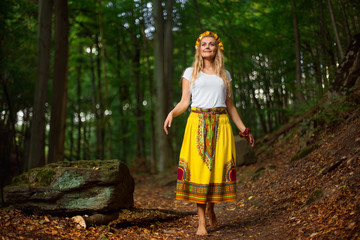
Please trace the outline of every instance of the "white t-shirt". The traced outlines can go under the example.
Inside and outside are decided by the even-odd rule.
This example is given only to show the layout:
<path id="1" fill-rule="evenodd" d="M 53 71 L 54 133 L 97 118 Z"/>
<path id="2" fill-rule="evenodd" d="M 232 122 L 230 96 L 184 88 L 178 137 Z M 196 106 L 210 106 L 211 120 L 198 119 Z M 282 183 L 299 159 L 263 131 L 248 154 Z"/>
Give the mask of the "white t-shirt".
<path id="1" fill-rule="evenodd" d="M 191 92 L 191 107 L 202 108 L 226 107 L 226 94 L 227 90 L 224 81 L 217 75 L 212 75 L 204 73 L 200 71 L 197 78 L 194 83 L 190 90 Z M 191 80 L 193 69 L 192 67 L 188 67 L 184 72 L 182 77 L 191 82 Z M 230 81 L 232 80 L 230 75 L 228 71 L 226 72 Z"/>

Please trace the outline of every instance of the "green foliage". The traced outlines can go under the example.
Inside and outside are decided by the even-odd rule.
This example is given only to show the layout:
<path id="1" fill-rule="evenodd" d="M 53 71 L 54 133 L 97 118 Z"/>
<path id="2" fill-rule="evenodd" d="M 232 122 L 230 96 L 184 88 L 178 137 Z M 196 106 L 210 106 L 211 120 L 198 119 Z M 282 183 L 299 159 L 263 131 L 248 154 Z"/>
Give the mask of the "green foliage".
<path id="1" fill-rule="evenodd" d="M 0 19 L 2 23 L 0 29 L 1 40 L 0 51 L 0 67 L 1 83 L 5 84 L 11 97 L 13 107 L 15 112 L 31 107 L 33 99 L 34 80 L 36 75 L 37 44 L 36 39 L 36 5 L 25 0 L 15 1 L 10 1 L 6 0 L 1 2 L 1 6 Z M 5 96 L 2 92 L 0 95 L 0 101 L 2 108 L 4 108 Z"/>
<path id="2" fill-rule="evenodd" d="M 194 43 L 201 31 L 210 30 L 218 33 L 224 43 L 226 67 L 232 77 L 234 102 L 244 122 L 258 138 L 276 129 L 288 121 L 290 117 L 304 112 L 319 101 L 326 92 L 336 70 L 337 58 L 337 49 L 334 43 L 327 5 L 323 3 L 326 33 L 326 42 L 320 37 L 319 21 L 320 17 L 318 1 L 296 1 L 301 38 L 302 72 L 303 70 L 302 89 L 295 84 L 295 47 L 291 7 L 288 1 L 251 0 L 241 1 L 224 0 L 220 1 L 198 0 L 196 9 L 194 1 L 183 1 L 175 0 L 173 12 L 173 25 L 174 71 L 171 90 L 173 107 L 181 98 L 181 76 L 184 69 L 193 63 Z M 68 104 L 65 147 L 67 160 L 96 159 L 98 147 L 97 137 L 99 122 L 112 130 L 104 132 L 105 158 L 110 158 L 110 136 L 112 141 L 112 157 L 127 162 L 139 157 L 151 159 L 154 141 L 151 137 L 153 132 L 153 114 L 157 111 L 154 98 L 156 90 L 153 78 L 153 33 L 152 0 L 136 1 L 130 0 L 102 1 L 104 39 L 100 38 L 98 1 L 70 0 L 69 6 L 70 38 L 68 70 Z M 17 121 L 17 143 L 22 156 L 27 156 L 26 152 L 36 78 L 37 66 L 37 18 L 38 2 L 19 0 L 3 0 L 0 8 L 1 32 L 0 63 L 1 83 L 5 83 L 10 96 L 10 103 L 14 113 L 23 113 L 24 117 L 23 121 Z M 338 105 L 324 105 L 322 110 L 314 118 L 318 124 L 333 124 L 343 120 L 342 112 L 357 107 L 349 103 L 340 101 Z M 108 107 L 106 111 L 108 119 L 97 120 L 96 116 L 101 98 L 105 93 L 101 49 L 105 46 L 105 65 L 108 84 Z M 175 119 L 171 132 L 175 154 L 179 152 L 188 112 Z M 0 124 L 8 120 L 9 104 L 1 91 L 0 98 Z M 350 21 L 359 15 L 358 4 L 348 2 L 345 6 Z M 335 17 L 342 26 L 345 20 L 339 4 L 334 4 Z M 303 106 L 296 104 L 294 97 L 299 90 L 303 92 L 307 102 Z M 138 151 L 139 139 L 143 140 L 144 156 Z M 341 28 L 340 37 L 345 47 L 346 32 Z M 47 122 L 51 109 L 51 103 L 47 103 Z M 51 69 L 48 98 L 51 99 Z M 310 149 L 306 149 L 296 157 L 305 156 Z M 354 31 L 355 27 L 350 24 L 350 30 Z"/>
<path id="3" fill-rule="evenodd" d="M 314 119 L 317 123 L 319 125 L 327 124 L 328 125 L 333 125 L 345 120 L 344 117 L 344 112 L 345 114 L 352 110 L 356 109 L 357 106 L 356 103 L 347 101 L 344 96 L 340 98 L 342 99 L 333 100 L 329 103 L 324 104 Z"/>

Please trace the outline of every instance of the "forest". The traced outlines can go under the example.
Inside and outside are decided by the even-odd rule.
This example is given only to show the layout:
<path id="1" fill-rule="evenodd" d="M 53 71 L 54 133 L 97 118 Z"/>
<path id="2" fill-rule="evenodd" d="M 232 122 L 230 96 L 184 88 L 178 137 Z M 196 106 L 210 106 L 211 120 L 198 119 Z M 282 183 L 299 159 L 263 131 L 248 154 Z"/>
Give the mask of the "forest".
<path id="1" fill-rule="evenodd" d="M 306 115 L 310 118 L 320 104 L 327 104 L 328 110 L 320 116 L 326 124 L 332 123 L 332 129 L 322 130 L 320 121 L 316 134 L 323 136 L 336 130 L 336 125 L 344 122 L 340 112 L 345 111 L 349 114 L 358 108 L 353 103 L 333 106 L 328 97 L 342 85 L 338 72 L 354 39 L 360 32 L 360 2 L 349 0 L 242 0 L 86 0 L 1 0 L 0 7 L 0 165 L 1 206 L 4 202 L 3 187 L 11 182 L 12 178 L 31 169 L 57 163 L 71 164 L 80 160 L 119 160 L 130 168 L 133 174 L 165 174 L 177 164 L 184 128 L 190 110 L 175 119 L 169 135 L 164 134 L 163 123 L 168 113 L 181 99 L 181 78 L 183 71 L 194 62 L 195 42 L 199 34 L 207 30 L 218 33 L 224 45 L 225 65 L 232 78 L 232 91 L 235 104 L 243 121 L 251 130 L 261 147 L 256 149 L 259 158 L 275 139 L 283 134 L 287 124 Z M 147 197 L 140 194 L 135 199 L 135 207 L 153 206 L 141 201 Z M 290 147 L 293 154 L 313 151 L 319 147 L 301 149 L 302 145 L 298 143 L 296 151 Z M 147 180 L 137 179 L 141 190 Z M 254 197 L 243 195 L 249 202 Z M 239 176 L 246 176 L 244 168 Z M 266 156 L 270 159 L 277 158 L 270 154 Z M 284 150 L 283 155 L 292 157 Z M 190 210 L 185 204 L 182 209 Z M 233 125 L 234 135 L 238 133 Z M 335 163 L 336 168 L 342 163 Z"/>
<path id="2" fill-rule="evenodd" d="M 1 148 L 2 164 L 16 167 L 14 175 L 31 168 L 58 161 L 74 161 L 82 159 L 118 159 L 126 163 L 142 166 L 144 171 L 152 172 L 161 171 L 176 164 L 187 114 L 177 119 L 169 137 L 165 136 L 162 130 L 162 123 L 167 114 L 181 98 L 181 75 L 185 68 L 193 64 L 194 44 L 199 33 L 208 29 L 218 33 L 225 45 L 226 67 L 232 76 L 234 101 L 242 118 L 258 139 L 276 129 L 291 118 L 315 105 L 328 90 L 336 71 L 354 35 L 360 31 L 359 2 L 346 0 L 292 1 L 261 0 L 257 1 L 126 1 L 61 1 L 3 0 L 1 4 L 1 79 L 0 112 Z"/>

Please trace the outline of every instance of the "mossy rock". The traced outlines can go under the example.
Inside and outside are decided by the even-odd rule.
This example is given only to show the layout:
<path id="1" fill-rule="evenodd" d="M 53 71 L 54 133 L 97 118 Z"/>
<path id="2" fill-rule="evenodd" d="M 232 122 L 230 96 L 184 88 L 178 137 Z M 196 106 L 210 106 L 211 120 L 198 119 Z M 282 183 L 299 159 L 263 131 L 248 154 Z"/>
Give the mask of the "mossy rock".
<path id="1" fill-rule="evenodd" d="M 132 177 L 127 166 L 118 160 L 98 160 L 94 161 L 63 162 L 50 164 L 40 168 L 35 168 L 14 178 L 12 184 L 4 188 L 5 201 L 20 209 L 32 212 L 68 214 L 66 213 L 78 213 L 82 212 L 87 213 L 116 210 L 122 208 L 128 208 L 133 206 L 134 179 Z"/>
<path id="2" fill-rule="evenodd" d="M 81 160 L 72 162 L 66 161 L 62 162 L 52 163 L 42 167 L 30 169 L 29 171 L 25 172 L 18 176 L 14 177 L 10 186 L 28 185 L 35 186 L 45 186 L 49 185 L 53 183 L 54 179 L 64 174 L 70 179 L 77 179 L 86 172 L 89 172 L 88 170 L 92 170 L 91 172 L 100 172 L 113 171 L 117 169 L 120 161 L 116 160 Z"/>

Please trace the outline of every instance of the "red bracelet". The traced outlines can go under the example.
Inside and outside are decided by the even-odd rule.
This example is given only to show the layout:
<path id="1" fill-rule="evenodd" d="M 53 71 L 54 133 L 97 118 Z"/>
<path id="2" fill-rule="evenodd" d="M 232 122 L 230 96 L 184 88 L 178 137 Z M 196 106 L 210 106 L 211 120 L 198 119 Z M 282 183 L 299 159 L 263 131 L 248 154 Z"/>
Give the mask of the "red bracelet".
<path id="1" fill-rule="evenodd" d="M 245 132 L 239 132 L 239 136 L 245 138 L 249 136 L 250 132 L 250 128 L 247 128 L 243 131 Z"/>

